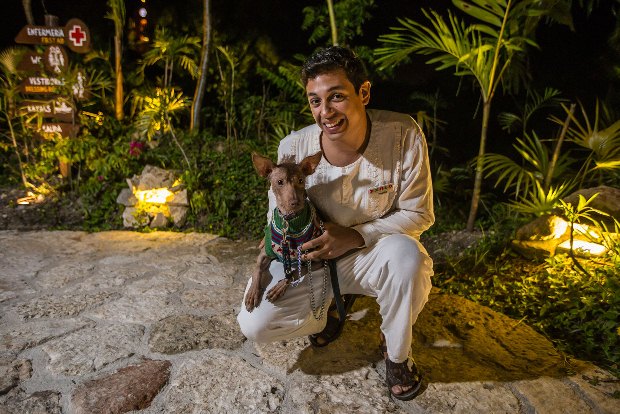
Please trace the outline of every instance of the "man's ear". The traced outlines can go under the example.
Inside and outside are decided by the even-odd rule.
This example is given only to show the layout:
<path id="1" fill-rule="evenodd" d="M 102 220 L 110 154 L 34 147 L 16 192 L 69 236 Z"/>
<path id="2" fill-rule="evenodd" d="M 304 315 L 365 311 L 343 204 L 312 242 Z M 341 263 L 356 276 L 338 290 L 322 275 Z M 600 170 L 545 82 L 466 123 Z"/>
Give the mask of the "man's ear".
<path id="1" fill-rule="evenodd" d="M 273 170 L 275 165 L 270 159 L 259 154 L 253 151 L 252 156 L 252 160 L 253 164 L 259 175 L 266 178 Z"/>
<path id="2" fill-rule="evenodd" d="M 305 157 L 300 163 L 300 167 L 304 175 L 307 176 L 313 174 L 320 161 L 322 157 L 322 151 L 320 151 L 313 155 Z"/>
<path id="3" fill-rule="evenodd" d="M 371 83 L 368 81 L 364 81 L 360 87 L 359 94 L 363 104 L 366 105 L 369 103 L 370 97 L 370 93 Z"/>

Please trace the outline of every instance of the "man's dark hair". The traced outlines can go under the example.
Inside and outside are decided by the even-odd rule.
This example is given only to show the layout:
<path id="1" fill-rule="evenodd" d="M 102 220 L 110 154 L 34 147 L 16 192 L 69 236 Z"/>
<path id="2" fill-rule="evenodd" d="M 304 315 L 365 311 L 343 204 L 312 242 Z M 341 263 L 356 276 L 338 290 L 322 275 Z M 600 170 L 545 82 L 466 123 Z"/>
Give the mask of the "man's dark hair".
<path id="1" fill-rule="evenodd" d="M 368 79 L 361 61 L 353 51 L 347 48 L 339 46 L 331 46 L 317 51 L 306 60 L 301 69 L 301 79 L 304 86 L 306 86 L 309 80 L 315 78 L 320 75 L 340 69 L 344 71 L 347 78 L 353 85 L 357 94 L 363 82 L 367 81 Z"/>

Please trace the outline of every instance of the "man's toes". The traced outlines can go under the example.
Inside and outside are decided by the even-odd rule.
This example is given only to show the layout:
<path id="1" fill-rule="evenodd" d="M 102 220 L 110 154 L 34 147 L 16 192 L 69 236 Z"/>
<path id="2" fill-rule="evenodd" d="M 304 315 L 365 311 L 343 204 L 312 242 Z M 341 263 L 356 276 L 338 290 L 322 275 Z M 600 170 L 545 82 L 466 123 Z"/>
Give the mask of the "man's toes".
<path id="1" fill-rule="evenodd" d="M 399 395 L 410 390 L 413 387 L 409 386 L 406 386 L 396 385 L 392 387 L 392 393 L 396 395 Z"/>

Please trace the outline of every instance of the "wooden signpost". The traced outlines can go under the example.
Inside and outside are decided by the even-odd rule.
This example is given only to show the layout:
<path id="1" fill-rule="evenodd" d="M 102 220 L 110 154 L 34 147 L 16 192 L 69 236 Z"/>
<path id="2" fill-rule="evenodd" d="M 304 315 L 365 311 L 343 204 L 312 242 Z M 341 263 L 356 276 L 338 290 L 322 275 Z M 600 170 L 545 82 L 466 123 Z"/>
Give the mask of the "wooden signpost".
<path id="1" fill-rule="evenodd" d="M 74 137 L 78 129 L 75 120 L 75 111 L 68 97 L 60 96 L 61 92 L 69 90 L 77 100 L 85 99 L 87 95 L 84 83 L 85 77 L 83 72 L 78 71 L 76 78 L 68 89 L 64 76 L 69 64 L 69 58 L 65 50 L 65 46 L 75 53 L 87 53 L 91 47 L 91 37 L 88 27 L 79 19 L 70 19 L 65 26 L 58 26 L 56 16 L 46 15 L 46 26 L 27 25 L 22 28 L 15 38 L 16 43 L 47 46 L 42 54 L 32 50 L 26 53 L 17 68 L 31 73 L 23 79 L 20 88 L 21 93 L 28 95 L 45 95 L 48 99 L 25 99 L 18 108 L 18 114 L 36 118 L 51 119 L 43 124 L 40 119 L 32 125 L 37 135 L 45 139 L 66 138 Z M 70 169 L 68 164 L 61 162 L 60 167 L 61 174 L 65 177 L 70 177 Z"/>
<path id="2" fill-rule="evenodd" d="M 67 24 L 63 27 L 51 26 L 43 26 L 27 25 L 22 28 L 14 40 L 21 44 L 44 45 L 65 45 L 74 52 L 79 53 L 86 53 L 90 50 L 91 42 L 89 29 L 81 20 L 73 18 L 69 20 Z"/>

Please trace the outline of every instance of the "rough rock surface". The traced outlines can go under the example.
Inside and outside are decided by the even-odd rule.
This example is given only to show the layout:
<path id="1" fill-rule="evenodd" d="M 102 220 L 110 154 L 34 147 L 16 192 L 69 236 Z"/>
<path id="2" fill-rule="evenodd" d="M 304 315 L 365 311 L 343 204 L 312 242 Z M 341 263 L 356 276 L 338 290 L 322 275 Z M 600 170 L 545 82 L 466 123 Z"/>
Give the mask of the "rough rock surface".
<path id="1" fill-rule="evenodd" d="M 167 382 L 169 378 L 171 363 L 167 361 L 146 360 L 137 365 L 128 366 L 111 375 L 103 377 L 81 384 L 76 390 L 72 397 L 72 409 L 77 414 L 91 414 L 97 412 L 113 414 L 127 412 L 133 410 L 140 410 L 148 407 L 153 399 Z"/>
<path id="2" fill-rule="evenodd" d="M 482 413 L 618 413 L 620 384 L 611 374 L 593 365 L 560 355 L 549 342 L 525 324 L 455 296 L 434 291 L 415 326 L 414 356 L 425 378 L 421 394 L 411 402 L 391 400 L 384 382 L 385 366 L 378 352 L 380 319 L 376 303 L 371 297 L 357 300 L 341 337 L 327 348 L 313 349 L 305 337 L 269 344 L 256 344 L 243 339 L 235 320 L 256 255 L 258 242 L 234 242 L 207 234 L 115 231 L 89 234 L 82 232 L 32 232 L 0 231 L 0 413 L 36 413 L 129 412 L 135 409 L 142 413 Z"/>

